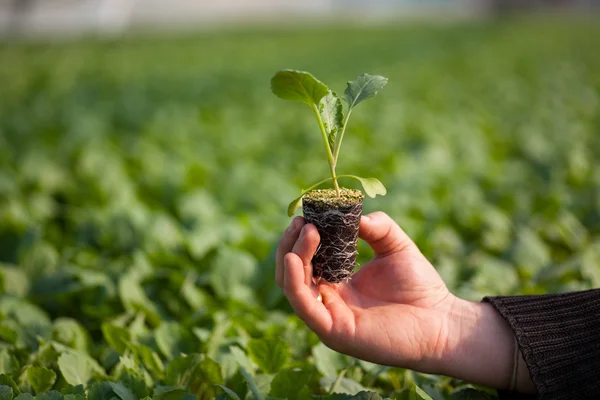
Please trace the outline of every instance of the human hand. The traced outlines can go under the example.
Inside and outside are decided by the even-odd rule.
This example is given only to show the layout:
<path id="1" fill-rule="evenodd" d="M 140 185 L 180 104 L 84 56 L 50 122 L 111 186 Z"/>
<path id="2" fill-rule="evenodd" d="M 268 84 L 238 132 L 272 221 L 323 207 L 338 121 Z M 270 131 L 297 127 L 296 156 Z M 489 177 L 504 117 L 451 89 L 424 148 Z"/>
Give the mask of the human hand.
<path id="1" fill-rule="evenodd" d="M 380 211 L 361 218 L 359 236 L 369 244 L 375 252 L 374 258 L 360 269 L 348 283 L 332 284 L 322 283 L 318 286 L 313 282 L 311 260 L 319 244 L 319 235 L 315 227 L 298 217 L 292 221 L 292 230 L 287 230 L 281 241 L 277 255 L 277 281 L 296 312 L 329 348 L 379 364 L 399 365 L 427 370 L 432 369 L 428 365 L 441 357 L 446 339 L 446 320 L 455 300 L 434 268 L 421 253 L 413 242 L 389 216 Z M 322 303 L 316 299 L 319 292 L 322 296 Z"/>
<path id="2" fill-rule="evenodd" d="M 319 233 L 313 224 L 305 224 L 304 218 L 296 217 L 282 237 L 277 253 L 276 280 L 298 316 L 317 334 L 324 344 L 337 351 L 375 363 L 414 369 L 422 372 L 443 374 L 498 388 L 506 388 L 511 379 L 513 335 L 508 325 L 489 304 L 473 303 L 458 298 L 450 293 L 437 271 L 422 254 L 414 243 L 390 217 L 380 211 L 361 218 L 359 236 L 373 248 L 375 257 L 354 274 L 349 282 L 334 284 L 321 281 L 318 285 L 313 281 L 311 260 L 319 245 Z M 531 392 L 532 388 L 526 372 L 522 379 L 526 391 Z"/>

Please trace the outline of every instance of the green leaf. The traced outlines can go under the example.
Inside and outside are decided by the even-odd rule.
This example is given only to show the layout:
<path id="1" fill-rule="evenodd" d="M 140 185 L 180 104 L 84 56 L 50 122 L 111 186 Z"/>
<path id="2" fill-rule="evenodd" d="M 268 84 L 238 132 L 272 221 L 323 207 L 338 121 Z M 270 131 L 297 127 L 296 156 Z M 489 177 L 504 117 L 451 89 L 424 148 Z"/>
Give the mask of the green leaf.
<path id="1" fill-rule="evenodd" d="M 322 389 L 328 391 L 335 385 L 336 386 L 334 392 L 339 393 L 354 394 L 367 389 L 359 383 L 349 378 L 343 378 L 338 380 L 338 377 L 334 376 L 325 376 L 320 379 L 319 383 Z"/>
<path id="2" fill-rule="evenodd" d="M 196 397 L 190 393 L 184 388 L 180 387 L 158 386 L 154 389 L 153 400 L 196 400 Z"/>
<path id="3" fill-rule="evenodd" d="M 0 400 L 12 400 L 13 396 L 13 391 L 12 387 L 4 385 L 0 385 Z"/>
<path id="4" fill-rule="evenodd" d="M 163 363 L 158 354 L 149 347 L 143 344 L 139 343 L 131 343 L 131 349 L 134 354 L 142 364 L 158 377 L 162 377 L 164 370 Z"/>
<path id="5" fill-rule="evenodd" d="M 414 384 L 413 388 L 417 396 L 419 396 L 420 399 L 425 400 L 433 400 L 431 396 L 430 396 L 424 391 L 416 385 Z"/>
<path id="6" fill-rule="evenodd" d="M 5 374 L 9 374 L 19 370 L 20 366 L 18 361 L 16 357 L 10 353 L 8 349 L 2 348 L 0 351 L 0 373 Z"/>
<path id="7" fill-rule="evenodd" d="M 224 383 L 222 375 L 221 366 L 211 358 L 197 354 L 193 354 L 189 356 L 176 358 L 167 365 L 166 376 L 166 382 L 173 387 L 188 387 L 198 400 L 209 399 L 216 397 L 216 389 L 214 385 Z"/>
<path id="8" fill-rule="evenodd" d="M 13 297 L 2 297 L 0 300 L 0 313 L 15 320 L 23 326 L 30 326 L 51 327 L 50 319 L 47 313 L 37 306 L 30 303 L 26 300 Z"/>
<path id="9" fill-rule="evenodd" d="M 114 397 L 114 393 L 111 386 L 110 386 L 109 382 L 103 381 L 101 382 L 97 382 L 92 385 L 88 390 L 88 400 L 109 400 Z"/>
<path id="10" fill-rule="evenodd" d="M 287 213 L 289 217 L 293 216 L 297 208 L 301 206 L 302 202 L 302 198 L 304 195 L 304 193 L 299 196 L 300 197 L 295 198 L 292 202 L 290 202 L 287 209 Z"/>
<path id="11" fill-rule="evenodd" d="M 126 352 L 128 344 L 131 340 L 131 333 L 126 329 L 106 322 L 102 324 L 101 328 L 104 338 L 111 347 L 115 349 L 118 353 L 122 355 Z"/>
<path id="12" fill-rule="evenodd" d="M 75 352 L 65 352 L 58 358 L 58 367 L 66 382 L 72 385 L 86 385 L 91 378 L 93 373 L 93 369 L 92 366 L 84 356 Z"/>
<path id="13" fill-rule="evenodd" d="M 196 396 L 197 400 L 208 400 L 216 397 L 216 391 L 215 384 L 225 384 L 222 375 L 221 366 L 216 362 L 208 357 L 204 357 L 198 366 L 194 381 L 190 384 L 190 389 Z"/>
<path id="14" fill-rule="evenodd" d="M 136 264 L 138 267 L 130 269 L 119 281 L 118 286 L 119 296 L 124 307 L 127 311 L 135 313 L 139 312 L 143 313 L 151 324 L 158 326 L 161 321 L 158 308 L 145 292 L 141 282 L 146 269 L 152 269 L 144 256 L 136 254 Z"/>
<path id="15" fill-rule="evenodd" d="M 327 95 L 323 97 L 319 103 L 319 110 L 326 132 L 330 149 L 333 153 L 335 151 L 336 135 L 342 128 L 344 119 L 342 102 L 336 94 L 335 92 L 329 91 Z"/>
<path id="16" fill-rule="evenodd" d="M 254 365 L 248 356 L 243 350 L 236 346 L 230 346 L 229 349 L 235 360 L 240 366 L 244 368 L 248 371 L 253 374 L 255 371 L 255 367 Z"/>
<path id="17" fill-rule="evenodd" d="M 155 338 L 158 348 L 168 359 L 172 359 L 181 355 L 182 354 L 188 354 L 199 350 L 199 345 L 190 331 L 177 322 L 163 322 L 155 332 Z"/>
<path id="18" fill-rule="evenodd" d="M 0 384 L 3 385 L 8 386 L 12 388 L 15 395 L 21 394 L 21 392 L 15 381 L 10 376 L 2 374 L 1 376 L 0 374 Z"/>
<path id="19" fill-rule="evenodd" d="M 286 69 L 277 72 L 271 80 L 271 89 L 274 94 L 282 99 L 301 102 L 306 104 L 312 107 L 318 105 L 321 99 L 328 94 L 329 90 L 326 85 L 321 82 L 308 72 Z"/>
<path id="20" fill-rule="evenodd" d="M 59 392 L 55 390 L 53 390 L 48 392 L 42 393 L 36 395 L 35 400 L 63 400 L 64 396 Z"/>
<path id="21" fill-rule="evenodd" d="M 362 74 L 353 81 L 348 81 L 346 89 L 344 93 L 345 99 L 348 104 L 348 110 L 352 109 L 361 102 L 376 95 L 387 83 L 387 78 L 376 75 Z"/>
<path id="22" fill-rule="evenodd" d="M 131 391 L 136 398 L 142 398 L 149 395 L 151 387 L 149 387 L 142 376 L 137 375 L 132 372 L 125 372 L 120 376 L 120 381 L 125 387 Z"/>
<path id="23" fill-rule="evenodd" d="M 330 349 L 321 342 L 312 348 L 312 353 L 317 370 L 324 376 L 336 377 L 340 370 L 347 368 L 351 365 L 351 358 Z"/>
<path id="24" fill-rule="evenodd" d="M 80 385 L 70 385 L 66 386 L 59 391 L 64 395 L 72 394 L 75 395 L 85 395 L 85 389 L 83 385 L 79 384 Z"/>
<path id="25" fill-rule="evenodd" d="M 64 394 L 63 400 L 85 400 L 88 398 L 83 394 L 66 394 L 65 396 Z"/>
<path id="26" fill-rule="evenodd" d="M 20 327 L 18 323 L 13 320 L 5 320 L 0 322 L 0 339 L 1 339 L 11 344 L 15 344 L 19 338 L 20 332 Z"/>
<path id="27" fill-rule="evenodd" d="M 122 400 L 136 400 L 139 399 L 135 396 L 134 396 L 132 392 L 122 384 L 118 382 L 108 382 L 111 387 L 114 393 Z"/>
<path id="28" fill-rule="evenodd" d="M 29 393 L 22 393 L 18 395 L 12 400 L 32 400 L 35 398 Z"/>
<path id="29" fill-rule="evenodd" d="M 372 198 L 377 197 L 375 196 L 379 195 L 383 196 L 388 193 L 385 187 L 378 179 L 374 178 L 364 178 L 352 175 L 344 175 L 344 177 L 350 177 L 355 179 L 359 181 L 363 187 L 364 190 L 367 195 Z"/>
<path id="30" fill-rule="evenodd" d="M 515 261 L 520 270 L 521 274 L 529 278 L 533 277 L 536 274 L 545 266 L 551 263 L 551 253 L 549 248 L 544 241 L 540 238 L 536 232 L 529 228 L 522 228 L 517 233 L 517 240 L 513 249 Z"/>
<path id="31" fill-rule="evenodd" d="M 105 371 L 102 366 L 99 365 L 97 361 L 88 354 L 83 352 L 72 349 L 57 342 L 50 342 L 50 344 L 55 351 L 56 356 L 50 361 L 58 363 L 59 355 L 66 354 L 70 355 L 81 361 L 82 366 L 84 360 L 87 364 L 92 372 L 93 376 L 101 377 L 105 377 L 106 375 Z"/>
<path id="32" fill-rule="evenodd" d="M 178 386 L 187 387 L 196 371 L 201 359 L 198 354 L 193 354 L 186 356 L 182 356 L 174 359 L 167 364 L 166 371 L 166 383 L 171 386 Z"/>
<path id="33" fill-rule="evenodd" d="M 10 266 L 0 263 L 0 280 L 3 291 L 1 292 L 11 294 L 20 297 L 25 297 L 29 291 L 30 283 L 26 273 L 23 269 L 17 268 L 14 266 Z"/>
<path id="34" fill-rule="evenodd" d="M 251 374 L 250 374 L 242 367 L 240 367 L 240 371 L 241 373 L 244 377 L 247 383 L 251 393 L 254 395 L 255 400 L 265 400 L 263 395 L 262 394 L 259 390 Z"/>
<path id="35" fill-rule="evenodd" d="M 256 339 L 250 340 L 247 345 L 248 352 L 252 360 L 266 373 L 276 373 L 284 366 L 289 359 L 290 355 L 290 351 L 289 346 L 286 341 L 277 337 L 272 338 Z"/>
<path id="36" fill-rule="evenodd" d="M 46 391 L 50 390 L 56 381 L 56 375 L 54 371 L 43 367 L 29 366 L 27 370 L 27 379 L 36 393 L 46 392 Z"/>
<path id="37" fill-rule="evenodd" d="M 217 386 L 223 390 L 227 395 L 229 397 L 235 400 L 241 400 L 239 396 L 232 390 L 223 385 L 221 385 L 217 384 L 216 386 Z"/>
<path id="38" fill-rule="evenodd" d="M 308 389 L 307 385 L 309 384 L 311 376 L 310 372 L 303 371 L 299 369 L 283 369 L 276 375 L 271 383 L 271 389 L 269 395 L 278 398 L 286 398 L 289 400 L 300 400 L 306 398 L 306 396 Z"/>
<path id="39" fill-rule="evenodd" d="M 221 247 L 218 252 L 212 264 L 212 268 L 210 274 L 210 281 L 216 294 L 222 299 L 233 299 L 251 303 L 255 301 L 255 296 L 252 284 L 258 269 L 258 264 L 255 258 L 249 253 L 230 247 Z"/>
<path id="40" fill-rule="evenodd" d="M 70 318 L 58 318 L 53 322 L 52 339 L 74 349 L 84 352 L 88 351 L 90 340 L 89 335 L 87 332 L 79 322 Z"/>
<path id="41" fill-rule="evenodd" d="M 596 241 L 587 247 L 582 253 L 578 262 L 580 271 L 581 269 L 581 274 L 586 278 L 592 283 L 592 287 L 596 287 L 600 286 L 600 240 L 596 240 Z"/>
<path id="42" fill-rule="evenodd" d="M 382 400 L 382 399 L 380 395 L 374 392 L 370 391 L 361 391 L 355 395 L 350 399 L 355 400 Z"/>

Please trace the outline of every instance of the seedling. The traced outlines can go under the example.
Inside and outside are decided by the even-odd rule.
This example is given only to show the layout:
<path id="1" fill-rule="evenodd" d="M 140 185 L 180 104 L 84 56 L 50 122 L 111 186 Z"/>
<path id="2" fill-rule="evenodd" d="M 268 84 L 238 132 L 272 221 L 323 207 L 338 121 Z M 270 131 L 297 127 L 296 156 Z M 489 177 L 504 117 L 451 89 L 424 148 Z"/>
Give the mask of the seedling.
<path id="1" fill-rule="evenodd" d="M 387 83 L 387 79 L 381 76 L 364 74 L 349 82 L 344 92 L 344 99 L 347 105 L 345 115 L 341 99 L 324 84 L 307 72 L 286 69 L 276 73 L 271 80 L 272 93 L 283 99 L 297 101 L 308 105 L 316 117 L 323 142 L 329 166 L 330 177 L 323 179 L 305 190 L 288 205 L 288 215 L 292 216 L 301 203 L 306 221 L 315 224 L 321 236 L 321 244 L 313 259 L 313 269 L 315 277 L 332 282 L 338 282 L 350 279 L 356 263 L 358 232 L 362 210 L 363 194 L 359 191 L 340 188 L 338 178 L 350 178 L 358 180 L 369 197 L 387 194 L 384 186 L 377 178 L 365 178 L 354 175 L 336 175 L 336 168 L 344 135 L 353 109 L 361 102 L 376 95 Z M 314 190 L 318 187 L 331 181 L 335 189 L 323 190 Z"/>
<path id="2" fill-rule="evenodd" d="M 348 82 L 343 95 L 347 105 L 345 116 L 341 99 L 324 84 L 308 72 L 286 69 L 276 73 L 271 80 L 271 88 L 273 93 L 280 98 L 305 103 L 310 107 L 316 117 L 323 141 L 331 176 L 318 182 L 302 191 L 301 195 L 292 201 L 288 207 L 288 215 L 292 216 L 301 203 L 302 198 L 305 194 L 327 182 L 332 181 L 337 197 L 341 195 L 338 178 L 351 178 L 359 181 L 367 195 L 373 198 L 377 195 L 386 195 L 386 190 L 383 184 L 376 178 L 364 178 L 354 175 L 336 175 L 336 168 L 344 135 L 353 109 L 361 102 L 376 95 L 387 83 L 387 78 L 376 75 L 362 74 L 353 81 Z"/>

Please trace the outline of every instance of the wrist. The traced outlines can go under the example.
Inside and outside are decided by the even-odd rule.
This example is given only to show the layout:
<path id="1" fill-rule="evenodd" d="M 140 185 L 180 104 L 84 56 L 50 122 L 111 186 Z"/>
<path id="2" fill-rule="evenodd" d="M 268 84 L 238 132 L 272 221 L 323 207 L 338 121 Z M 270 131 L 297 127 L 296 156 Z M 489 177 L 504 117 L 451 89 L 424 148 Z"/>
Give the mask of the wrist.
<path id="1" fill-rule="evenodd" d="M 455 297 L 446 319 L 445 334 L 445 342 L 439 358 L 436 372 L 442 374 L 466 381 L 499 389 L 508 389 L 514 369 L 514 334 L 509 325 L 490 304 L 469 302 Z M 526 365 L 519 353 L 519 364 L 516 391 L 535 393 L 535 388 L 531 382 Z"/>

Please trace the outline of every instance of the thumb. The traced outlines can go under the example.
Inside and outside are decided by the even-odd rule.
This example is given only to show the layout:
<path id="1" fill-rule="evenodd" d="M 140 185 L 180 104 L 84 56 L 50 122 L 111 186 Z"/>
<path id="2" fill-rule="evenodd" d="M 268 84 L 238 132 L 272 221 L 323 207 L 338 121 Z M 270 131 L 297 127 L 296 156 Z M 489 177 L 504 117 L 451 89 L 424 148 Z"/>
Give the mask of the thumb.
<path id="1" fill-rule="evenodd" d="M 397 224 L 393 219 L 383 212 L 378 211 L 362 217 L 360 224 L 359 237 L 364 240 L 372 247 L 376 254 L 384 256 L 404 250 L 410 247 L 417 247 L 410 238 Z"/>

